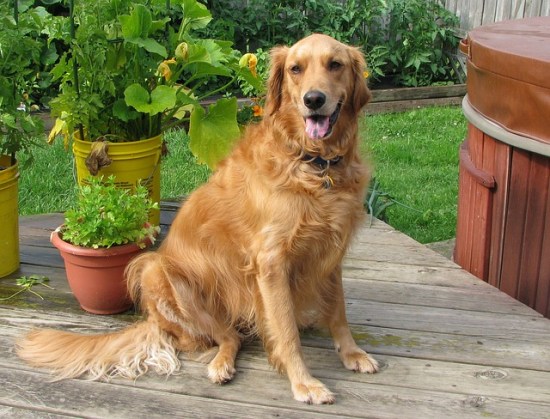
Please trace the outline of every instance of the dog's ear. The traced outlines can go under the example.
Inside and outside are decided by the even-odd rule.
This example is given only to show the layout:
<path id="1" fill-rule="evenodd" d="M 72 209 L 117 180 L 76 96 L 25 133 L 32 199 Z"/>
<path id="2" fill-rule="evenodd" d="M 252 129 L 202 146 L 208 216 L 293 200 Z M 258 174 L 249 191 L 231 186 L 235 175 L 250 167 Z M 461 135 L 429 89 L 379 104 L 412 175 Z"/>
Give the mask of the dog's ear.
<path id="1" fill-rule="evenodd" d="M 271 60 L 269 77 L 268 81 L 265 111 L 266 115 L 271 115 L 279 109 L 282 99 L 282 91 L 285 69 L 285 63 L 289 48 L 283 46 L 279 46 L 272 49 L 270 53 Z"/>
<path id="2" fill-rule="evenodd" d="M 354 111 L 358 112 L 368 103 L 371 98 L 371 93 L 367 86 L 367 84 L 364 73 L 366 69 L 366 63 L 363 55 L 359 49 L 350 47 L 349 51 L 352 63 L 353 73 L 353 91 L 352 100 Z"/>

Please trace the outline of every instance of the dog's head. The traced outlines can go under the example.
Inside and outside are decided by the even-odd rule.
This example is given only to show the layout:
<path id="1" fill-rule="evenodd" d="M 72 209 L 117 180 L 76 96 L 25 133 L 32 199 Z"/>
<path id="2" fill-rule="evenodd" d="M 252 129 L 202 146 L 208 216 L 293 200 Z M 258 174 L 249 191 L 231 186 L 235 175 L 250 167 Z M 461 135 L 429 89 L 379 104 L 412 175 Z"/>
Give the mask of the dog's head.
<path id="1" fill-rule="evenodd" d="M 301 40 L 291 47 L 275 47 L 271 53 L 271 67 L 266 105 L 266 114 L 268 118 L 277 114 L 284 119 L 285 130 L 293 136 L 302 136 L 309 142 L 315 143 L 341 136 L 358 114 L 362 107 L 366 105 L 371 97 L 364 78 L 365 61 L 362 54 L 355 48 L 345 45 L 326 35 L 315 34 Z"/>

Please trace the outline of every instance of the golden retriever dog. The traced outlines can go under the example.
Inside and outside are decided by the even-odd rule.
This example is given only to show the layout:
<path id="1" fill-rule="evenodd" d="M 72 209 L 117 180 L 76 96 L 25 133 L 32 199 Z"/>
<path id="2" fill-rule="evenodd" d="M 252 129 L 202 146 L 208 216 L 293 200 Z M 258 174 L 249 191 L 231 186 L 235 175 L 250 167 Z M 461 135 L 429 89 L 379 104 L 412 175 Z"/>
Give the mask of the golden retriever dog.
<path id="1" fill-rule="evenodd" d="M 342 261 L 351 240 L 364 218 L 363 201 L 369 176 L 358 151 L 358 115 L 371 97 L 364 78 L 365 61 L 359 51 L 324 35 L 314 34 L 289 47 L 276 47 L 272 51 L 264 120 L 260 123 L 249 127 L 228 158 L 223 161 L 207 183 L 196 190 L 182 206 L 167 236 L 157 251 L 143 254 L 131 262 L 126 271 L 130 292 L 145 314 L 145 319 L 119 332 L 101 335 L 82 335 L 61 331 L 33 330 L 17 343 L 18 355 L 32 365 L 49 368 L 60 379 L 86 374 L 93 379 L 106 379 L 115 375 L 134 378 L 150 370 L 165 374 L 174 373 L 179 367 L 178 353 L 208 353 L 213 356 L 207 366 L 208 376 L 213 383 L 226 383 L 236 375 L 235 360 L 244 337 L 257 335 L 261 338 L 272 366 L 287 374 L 295 400 L 317 404 L 334 403 L 334 395 L 324 384 L 312 376 L 305 364 L 300 342 L 299 329 L 314 325 L 328 327 L 343 365 L 352 371 L 373 373 L 378 370 L 377 362 L 355 344 L 347 322 L 342 281 Z"/>

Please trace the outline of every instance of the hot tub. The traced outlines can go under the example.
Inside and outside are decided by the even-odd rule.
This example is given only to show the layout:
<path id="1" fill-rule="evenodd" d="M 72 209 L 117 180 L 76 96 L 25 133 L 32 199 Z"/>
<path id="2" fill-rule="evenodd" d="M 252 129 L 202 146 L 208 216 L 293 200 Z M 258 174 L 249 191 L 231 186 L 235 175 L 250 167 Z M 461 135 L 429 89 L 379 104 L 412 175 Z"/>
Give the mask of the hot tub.
<path id="1" fill-rule="evenodd" d="M 454 256 L 455 261 L 467 270 L 550 318 L 550 16 L 502 22 L 474 29 L 461 44 L 461 49 L 468 57 L 467 95 L 463 102 L 464 113 L 469 123 L 467 138 L 461 146 L 456 244 Z"/>

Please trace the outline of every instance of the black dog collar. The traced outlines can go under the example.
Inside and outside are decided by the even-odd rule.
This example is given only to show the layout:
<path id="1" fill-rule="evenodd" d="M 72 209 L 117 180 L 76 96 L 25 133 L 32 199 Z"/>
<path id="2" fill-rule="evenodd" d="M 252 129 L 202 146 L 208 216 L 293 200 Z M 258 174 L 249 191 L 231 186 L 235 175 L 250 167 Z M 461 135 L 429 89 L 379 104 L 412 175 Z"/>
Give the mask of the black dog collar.
<path id="1" fill-rule="evenodd" d="M 329 189 L 334 186 L 334 182 L 332 178 L 328 172 L 331 165 L 336 165 L 342 158 L 342 156 L 336 156 L 335 158 L 327 160 L 319 156 L 312 156 L 307 154 L 302 157 L 302 161 L 303 161 L 316 166 L 322 173 L 323 185 L 325 189 Z"/>
<path id="2" fill-rule="evenodd" d="M 327 160 L 319 156 L 312 156 L 307 154 L 302 157 L 302 160 L 308 163 L 315 165 L 320 169 L 322 170 L 326 170 L 331 167 L 329 166 L 336 165 L 342 158 L 342 156 L 336 156 L 335 158 Z"/>

